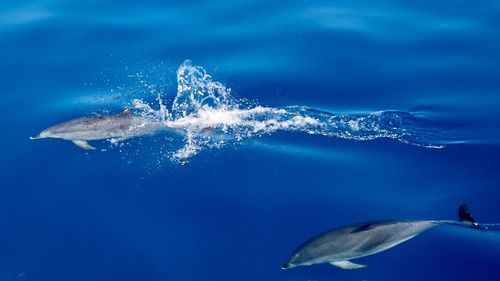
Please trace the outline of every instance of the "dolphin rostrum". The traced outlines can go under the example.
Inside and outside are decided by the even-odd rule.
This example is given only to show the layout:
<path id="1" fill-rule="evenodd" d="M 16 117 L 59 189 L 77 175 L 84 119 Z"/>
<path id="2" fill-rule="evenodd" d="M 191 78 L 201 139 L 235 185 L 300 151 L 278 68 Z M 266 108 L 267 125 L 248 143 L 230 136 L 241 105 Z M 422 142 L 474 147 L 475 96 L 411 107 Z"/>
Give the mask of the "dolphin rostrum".
<path id="1" fill-rule="evenodd" d="M 152 119 L 134 115 L 131 109 L 127 108 L 120 113 L 109 116 L 85 117 L 71 120 L 55 125 L 44 130 L 38 135 L 30 137 L 30 139 L 53 138 L 58 138 L 72 141 L 76 145 L 84 149 L 96 149 L 87 141 L 95 140 L 110 139 L 119 141 L 134 137 L 151 133 L 161 127 L 161 123 Z"/>
<path id="2" fill-rule="evenodd" d="M 315 264 L 328 263 L 334 266 L 344 269 L 356 269 L 365 267 L 365 265 L 357 264 L 350 261 L 350 260 L 378 253 L 384 251 L 408 240 L 416 236 L 426 230 L 439 225 L 454 225 L 479 229 L 487 229 L 486 225 L 482 225 L 477 223 L 468 208 L 467 204 L 462 204 L 459 208 L 459 221 L 447 220 L 404 220 L 384 221 L 361 223 L 338 228 L 319 235 L 306 242 L 295 251 L 287 262 L 283 264 L 282 269 L 286 269 L 298 266 L 306 266 Z"/>

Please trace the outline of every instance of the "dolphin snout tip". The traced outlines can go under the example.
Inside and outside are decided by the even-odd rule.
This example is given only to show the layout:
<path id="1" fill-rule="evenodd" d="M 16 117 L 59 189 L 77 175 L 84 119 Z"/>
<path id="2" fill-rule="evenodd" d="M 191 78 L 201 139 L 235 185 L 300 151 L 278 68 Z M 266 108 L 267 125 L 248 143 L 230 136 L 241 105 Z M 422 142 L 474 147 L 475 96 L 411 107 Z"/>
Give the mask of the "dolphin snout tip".
<path id="1" fill-rule="evenodd" d="M 33 140 L 41 138 L 40 134 L 36 134 L 38 135 L 30 136 L 30 140 Z"/>
<path id="2" fill-rule="evenodd" d="M 292 266 L 288 263 L 284 263 L 281 268 L 281 269 L 286 270 L 284 269 L 288 269 Z"/>

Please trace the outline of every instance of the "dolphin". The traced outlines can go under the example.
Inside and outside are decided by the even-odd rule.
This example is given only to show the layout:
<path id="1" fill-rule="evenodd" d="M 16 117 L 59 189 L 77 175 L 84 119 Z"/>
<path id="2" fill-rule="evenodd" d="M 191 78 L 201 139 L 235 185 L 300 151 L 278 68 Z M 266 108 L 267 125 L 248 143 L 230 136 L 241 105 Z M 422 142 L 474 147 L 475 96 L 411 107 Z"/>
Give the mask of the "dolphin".
<path id="1" fill-rule="evenodd" d="M 351 262 L 350 260 L 375 254 L 384 251 L 404 242 L 435 226 L 444 225 L 453 225 L 479 229 L 486 229 L 486 225 L 479 225 L 469 210 L 467 204 L 462 204 L 459 208 L 459 221 L 449 220 L 400 220 L 368 222 L 355 224 L 338 228 L 319 235 L 311 239 L 303 244 L 295 251 L 287 262 L 283 264 L 282 269 L 287 269 L 299 266 L 307 266 L 315 264 L 329 263 L 334 266 L 344 269 L 359 269 L 367 266 Z"/>
<path id="2" fill-rule="evenodd" d="M 87 150 L 97 149 L 88 143 L 88 141 L 95 140 L 110 139 L 115 141 L 119 141 L 138 136 L 152 133 L 161 127 L 161 122 L 152 119 L 134 115 L 131 109 L 128 108 L 115 115 L 90 117 L 84 117 L 71 120 L 49 127 L 37 135 L 30 137 L 30 139 L 57 138 L 71 141 L 77 146 Z"/>

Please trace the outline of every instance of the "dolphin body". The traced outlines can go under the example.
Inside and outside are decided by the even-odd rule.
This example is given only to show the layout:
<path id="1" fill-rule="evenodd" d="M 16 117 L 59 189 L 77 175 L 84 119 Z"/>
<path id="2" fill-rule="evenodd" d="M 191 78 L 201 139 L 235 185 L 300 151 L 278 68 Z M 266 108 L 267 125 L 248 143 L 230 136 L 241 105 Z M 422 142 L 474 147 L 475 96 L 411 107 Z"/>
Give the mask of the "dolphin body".
<path id="1" fill-rule="evenodd" d="M 358 269 L 366 266 L 350 262 L 350 260 L 378 253 L 387 250 L 416 236 L 424 231 L 439 225 L 454 225 L 472 228 L 485 229 L 478 224 L 470 212 L 467 205 L 464 204 L 459 207 L 459 221 L 447 220 L 404 220 L 384 221 L 360 223 L 339 228 L 329 231 L 313 238 L 302 245 L 294 252 L 289 260 L 282 267 L 282 269 L 287 269 L 299 266 L 306 266 L 316 264 L 329 263 L 334 266 L 344 269 Z"/>
<path id="2" fill-rule="evenodd" d="M 84 117 L 71 120 L 55 125 L 44 130 L 38 135 L 30 137 L 29 139 L 58 138 L 72 141 L 76 145 L 84 149 L 96 149 L 87 142 L 93 140 L 111 139 L 115 141 L 119 141 L 138 136 L 153 133 L 162 126 L 160 122 L 147 118 L 138 116 L 134 116 L 131 109 L 126 109 L 116 115 L 93 117 Z"/>

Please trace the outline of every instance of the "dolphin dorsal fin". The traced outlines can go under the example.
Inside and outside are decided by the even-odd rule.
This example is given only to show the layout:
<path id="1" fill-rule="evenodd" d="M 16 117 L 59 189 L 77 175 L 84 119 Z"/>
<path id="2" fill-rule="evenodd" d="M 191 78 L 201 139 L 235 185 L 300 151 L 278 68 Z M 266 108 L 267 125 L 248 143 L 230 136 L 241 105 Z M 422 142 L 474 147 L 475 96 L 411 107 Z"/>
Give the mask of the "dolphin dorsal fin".
<path id="1" fill-rule="evenodd" d="M 131 115 L 132 113 L 132 109 L 128 108 L 124 109 L 119 115 L 126 115 L 124 116 L 128 115 Z"/>
<path id="2" fill-rule="evenodd" d="M 459 216 L 459 221 L 465 223 L 469 223 L 473 224 L 476 223 L 476 220 L 470 211 L 467 204 L 461 204 L 458 210 Z"/>
<path id="3" fill-rule="evenodd" d="M 344 260 L 342 261 L 336 261 L 329 263 L 332 265 L 338 267 L 342 269 L 346 269 L 350 270 L 354 269 L 358 269 L 366 267 L 366 265 L 357 264 L 349 261 L 348 260 Z"/>

